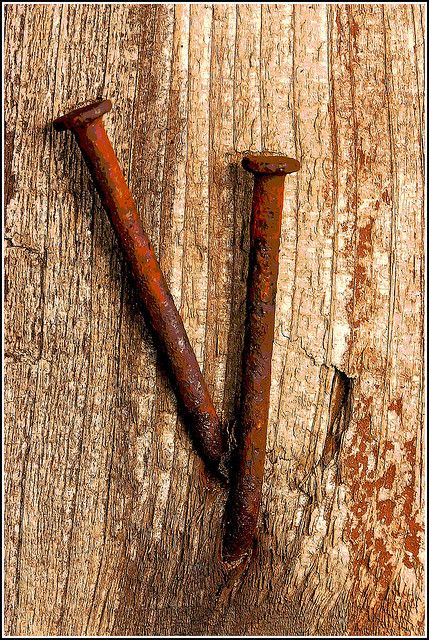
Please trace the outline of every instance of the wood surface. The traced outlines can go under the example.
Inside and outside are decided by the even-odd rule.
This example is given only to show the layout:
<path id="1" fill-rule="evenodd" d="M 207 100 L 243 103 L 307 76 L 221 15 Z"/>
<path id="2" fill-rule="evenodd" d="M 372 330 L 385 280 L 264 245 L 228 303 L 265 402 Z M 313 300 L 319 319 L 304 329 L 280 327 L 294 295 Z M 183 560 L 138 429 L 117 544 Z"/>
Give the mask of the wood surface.
<path id="1" fill-rule="evenodd" d="M 422 633 L 424 616 L 422 546 L 423 524 L 424 306 L 424 51 L 425 9 L 419 4 L 339 5 L 335 4 L 217 4 L 167 5 L 8 4 L 5 17 L 6 210 L 5 225 L 5 452 L 5 622 L 8 635 L 409 635 Z M 299 158 L 303 169 L 287 178 L 281 241 L 269 430 L 258 550 L 245 571 L 226 571 L 219 559 L 225 491 L 205 471 L 176 412 L 176 402 L 139 309 L 128 272 L 72 135 L 52 131 L 55 116 L 99 97 L 109 97 L 115 104 L 105 123 L 224 423 L 233 423 L 239 387 L 252 181 L 238 164 L 245 150 L 270 150 Z"/>

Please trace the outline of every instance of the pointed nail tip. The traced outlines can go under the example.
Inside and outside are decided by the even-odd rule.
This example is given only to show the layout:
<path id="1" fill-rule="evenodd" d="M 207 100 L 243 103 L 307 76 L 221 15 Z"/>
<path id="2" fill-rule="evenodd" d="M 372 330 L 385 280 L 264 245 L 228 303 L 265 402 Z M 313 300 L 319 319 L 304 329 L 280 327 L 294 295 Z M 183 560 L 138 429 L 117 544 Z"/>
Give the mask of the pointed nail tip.
<path id="1" fill-rule="evenodd" d="M 112 107 L 112 102 L 108 98 L 103 100 L 99 100 L 73 110 L 57 118 L 53 122 L 53 126 L 55 130 L 62 131 L 85 125 L 109 112 Z"/>

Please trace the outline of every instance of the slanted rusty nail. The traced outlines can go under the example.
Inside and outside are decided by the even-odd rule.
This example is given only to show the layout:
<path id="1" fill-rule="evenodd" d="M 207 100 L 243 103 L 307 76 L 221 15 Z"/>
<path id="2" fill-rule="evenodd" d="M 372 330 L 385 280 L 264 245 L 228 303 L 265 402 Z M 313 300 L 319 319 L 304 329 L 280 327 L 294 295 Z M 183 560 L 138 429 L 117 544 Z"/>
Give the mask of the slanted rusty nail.
<path id="1" fill-rule="evenodd" d="M 253 542 L 259 514 L 265 457 L 271 375 L 271 362 L 274 336 L 275 302 L 277 286 L 278 262 L 285 175 L 295 172 L 301 167 L 298 161 L 284 156 L 252 155 L 243 158 L 243 167 L 255 175 L 250 232 L 250 247 L 246 321 L 243 355 L 243 370 L 240 413 L 236 431 L 237 448 L 232 463 L 229 494 L 225 513 L 222 555 L 225 561 L 230 562 L 238 560 L 246 555 Z"/>
<path id="2" fill-rule="evenodd" d="M 188 337 L 149 240 L 143 228 L 138 212 L 103 124 L 102 116 L 112 108 L 111 100 L 102 100 L 73 111 L 55 120 L 54 125 L 57 130 L 70 129 L 74 133 L 103 204 L 135 279 L 138 294 L 148 316 L 154 335 L 168 361 L 173 384 L 178 398 L 184 409 L 197 449 L 210 467 L 221 474 L 225 448 L 221 425 Z"/>

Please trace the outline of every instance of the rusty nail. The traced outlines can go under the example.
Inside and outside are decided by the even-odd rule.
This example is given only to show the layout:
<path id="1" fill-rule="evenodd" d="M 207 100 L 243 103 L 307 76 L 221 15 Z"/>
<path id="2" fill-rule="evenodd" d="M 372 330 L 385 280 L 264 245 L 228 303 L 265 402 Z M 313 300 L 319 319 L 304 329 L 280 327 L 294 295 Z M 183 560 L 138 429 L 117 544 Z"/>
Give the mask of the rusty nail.
<path id="1" fill-rule="evenodd" d="M 237 448 L 234 455 L 230 483 L 230 490 L 226 506 L 222 558 L 228 562 L 237 561 L 246 555 L 253 543 L 259 514 L 265 457 L 271 378 L 271 362 L 274 336 L 275 300 L 277 287 L 278 263 L 285 175 L 295 172 L 301 167 L 299 161 L 283 156 L 251 155 L 243 158 L 242 163 L 244 168 L 255 175 L 250 230 L 250 247 L 245 336 L 244 340 L 240 414 L 236 431 Z"/>
<path id="2" fill-rule="evenodd" d="M 102 100 L 77 109 L 55 120 L 54 127 L 58 130 L 70 129 L 74 133 L 104 207 L 117 236 L 121 248 L 129 264 L 136 283 L 138 294 L 145 310 L 157 342 L 168 361 L 172 380 L 178 398 L 184 409 L 197 449 L 210 468 L 224 475 L 222 469 L 225 446 L 220 422 L 212 402 L 209 392 L 182 322 L 147 235 L 144 230 L 136 207 L 103 124 L 102 116 L 111 110 L 111 100 Z"/>

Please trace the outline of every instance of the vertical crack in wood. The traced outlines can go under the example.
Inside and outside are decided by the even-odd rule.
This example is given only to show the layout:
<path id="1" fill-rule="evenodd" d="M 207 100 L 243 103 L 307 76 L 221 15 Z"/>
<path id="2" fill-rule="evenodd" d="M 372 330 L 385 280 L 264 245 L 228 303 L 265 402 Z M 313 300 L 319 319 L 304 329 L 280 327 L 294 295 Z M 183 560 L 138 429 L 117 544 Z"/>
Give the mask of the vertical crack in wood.
<path id="1" fill-rule="evenodd" d="M 347 428 L 349 423 L 352 388 L 352 379 L 348 377 L 345 373 L 335 368 L 335 373 L 333 378 L 330 398 L 328 430 L 322 455 L 322 463 L 326 466 L 331 462 L 334 457 L 337 457 L 341 446 L 342 437 Z"/>

